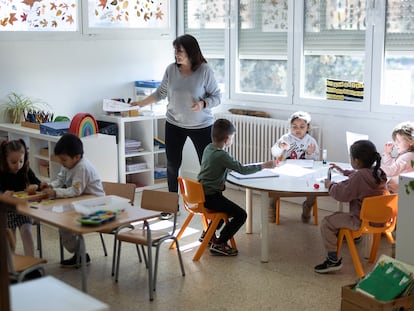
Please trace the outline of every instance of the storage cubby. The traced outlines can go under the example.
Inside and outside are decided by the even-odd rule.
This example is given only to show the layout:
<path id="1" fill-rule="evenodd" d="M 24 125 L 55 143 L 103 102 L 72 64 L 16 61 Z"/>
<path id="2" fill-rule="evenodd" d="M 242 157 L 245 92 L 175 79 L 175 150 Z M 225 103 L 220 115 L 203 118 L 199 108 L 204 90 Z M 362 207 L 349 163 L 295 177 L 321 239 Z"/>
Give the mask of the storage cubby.
<path id="1" fill-rule="evenodd" d="M 38 178 L 47 182 L 58 174 L 61 168 L 58 158 L 54 155 L 54 147 L 61 136 L 55 136 L 40 134 L 39 130 L 15 124 L 2 123 L 0 126 L 0 136 L 5 136 L 9 140 L 23 139 L 28 147 L 30 166 Z M 100 177 L 104 181 L 112 181 L 114 182 L 118 180 L 118 168 L 117 170 L 118 158 L 115 137 L 110 135 L 96 134 L 97 135 L 86 136 L 81 138 L 84 148 L 84 155 L 95 167 Z"/>
<path id="2" fill-rule="evenodd" d="M 104 121 L 116 124 L 118 128 L 118 165 L 119 181 L 135 183 L 138 191 L 147 188 L 152 188 L 161 187 L 166 185 L 166 166 L 165 145 L 163 145 L 165 138 L 165 116 L 147 116 L 127 117 L 103 115 L 98 118 L 99 122 Z M 162 170 L 163 174 L 159 174 Z"/>

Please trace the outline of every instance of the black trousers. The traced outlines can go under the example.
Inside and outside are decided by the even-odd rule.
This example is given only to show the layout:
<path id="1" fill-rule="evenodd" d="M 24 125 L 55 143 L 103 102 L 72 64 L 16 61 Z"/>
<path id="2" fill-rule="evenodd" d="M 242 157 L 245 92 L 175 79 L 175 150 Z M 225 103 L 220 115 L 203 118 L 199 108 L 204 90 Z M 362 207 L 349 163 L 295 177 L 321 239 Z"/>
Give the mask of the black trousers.
<path id="1" fill-rule="evenodd" d="M 202 155 L 205 148 L 211 141 L 211 134 L 212 126 L 200 129 L 187 129 L 176 126 L 166 122 L 165 129 L 166 156 L 167 158 L 167 174 L 168 188 L 170 192 L 178 192 L 178 180 L 177 180 L 182 162 L 183 147 L 188 136 L 194 144 L 198 157 L 199 163 L 201 163 Z"/>
<path id="2" fill-rule="evenodd" d="M 218 193 L 213 195 L 205 195 L 205 207 L 208 209 L 220 212 L 226 213 L 230 219 L 228 224 L 227 222 L 224 227 L 221 231 L 218 240 L 223 243 L 227 243 L 228 240 L 236 234 L 236 233 L 245 222 L 247 217 L 246 211 L 233 202 L 222 195 L 222 193 Z"/>

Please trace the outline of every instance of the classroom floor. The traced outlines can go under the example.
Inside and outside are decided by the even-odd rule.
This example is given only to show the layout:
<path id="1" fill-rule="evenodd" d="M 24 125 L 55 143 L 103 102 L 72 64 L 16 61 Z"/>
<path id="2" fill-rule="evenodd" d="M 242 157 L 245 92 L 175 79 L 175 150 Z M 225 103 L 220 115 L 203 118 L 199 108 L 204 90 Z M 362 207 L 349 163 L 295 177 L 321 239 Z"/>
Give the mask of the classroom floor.
<path id="1" fill-rule="evenodd" d="M 314 272 L 313 267 L 324 260 L 324 251 L 321 243 L 319 227 L 312 224 L 303 224 L 300 219 L 301 209 L 300 205 L 292 202 L 282 202 L 280 224 L 269 223 L 269 234 L 270 246 L 268 263 L 261 263 L 260 258 L 260 208 L 260 197 L 254 194 L 254 211 L 253 234 L 246 234 L 244 225 L 235 237 L 240 254 L 235 257 L 224 257 L 210 256 L 208 249 L 198 262 L 191 261 L 202 229 L 199 217 L 194 217 L 187 235 L 181 239 L 181 245 L 186 277 L 181 276 L 176 252 L 168 249 L 169 243 L 163 246 L 161 252 L 157 285 L 154 301 L 150 302 L 148 298 L 147 273 L 144 263 L 139 263 L 135 248 L 129 244 L 123 244 L 119 280 L 117 284 L 111 276 L 112 250 L 113 236 L 105 235 L 106 244 L 110 253 L 108 257 L 104 256 L 98 233 L 85 236 L 87 250 L 92 260 L 88 268 L 88 294 L 110 305 L 111 310 L 252 310 L 340 310 L 341 286 L 356 282 L 356 274 L 345 243 L 343 253 L 343 269 L 334 273 L 321 275 Z M 81 289 L 81 269 L 64 269 L 60 267 L 57 229 L 42 225 L 43 255 L 48 261 L 46 268 L 47 273 L 79 289 Z M 228 188 L 224 194 L 244 207 L 244 192 Z M 391 246 L 384 238 L 381 242 L 379 254 L 391 255 Z M 178 223 L 183 223 L 187 215 L 183 208 Z M 331 212 L 320 209 L 319 220 Z M 362 259 L 365 270 L 369 271 L 373 266 Z M 325 198 L 323 204 L 335 207 L 335 203 Z M 358 246 L 360 254 L 364 254 L 364 240 Z M 137 203 L 141 197 L 137 192 Z M 18 242 L 21 248 L 20 238 Z"/>

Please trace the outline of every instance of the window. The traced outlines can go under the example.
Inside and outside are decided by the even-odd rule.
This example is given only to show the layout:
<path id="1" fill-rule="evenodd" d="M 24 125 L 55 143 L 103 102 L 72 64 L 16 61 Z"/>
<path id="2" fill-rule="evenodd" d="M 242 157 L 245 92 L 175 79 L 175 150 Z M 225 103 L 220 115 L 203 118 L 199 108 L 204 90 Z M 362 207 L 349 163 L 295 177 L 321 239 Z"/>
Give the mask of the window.
<path id="1" fill-rule="evenodd" d="M 236 83 L 236 93 L 254 93 L 258 94 L 287 95 L 287 82 L 288 77 L 287 73 L 288 21 L 288 0 L 282 0 L 276 1 L 267 0 L 261 1 L 243 0 L 239 1 L 238 32 L 238 51 L 236 69 L 237 74 Z"/>
<path id="2" fill-rule="evenodd" d="M 20 31 L 52 31 L 56 32 L 63 31 L 78 31 L 78 15 L 80 0 L 34 0 L 12 1 L 0 0 L 0 31 L 4 32 L 7 31 L 11 32 Z"/>
<path id="3" fill-rule="evenodd" d="M 149 29 L 160 28 L 169 29 L 169 8 L 167 0 L 138 1 L 116 0 L 88 0 L 88 28 L 142 28 Z"/>
<path id="4" fill-rule="evenodd" d="M 207 59 L 210 66 L 214 71 L 216 79 L 220 86 L 222 93 L 226 92 L 225 87 L 225 30 L 228 24 L 229 9 L 228 4 L 228 0 L 187 0 L 184 4 L 184 32 L 192 35 L 197 38 L 198 41 L 203 54 Z"/>
<path id="5" fill-rule="evenodd" d="M 304 77 L 302 83 L 302 97 L 326 98 L 326 85 L 327 79 L 350 82 L 364 82 L 365 62 L 366 9 L 365 5 L 365 1 L 355 0 L 305 0 L 303 51 L 304 55 Z"/>
<path id="6" fill-rule="evenodd" d="M 383 88 L 384 91 L 382 103 L 386 105 L 409 106 L 414 107 L 414 25 L 413 21 L 414 17 L 414 0 L 410 0 L 398 1 L 395 0 L 391 1 L 387 1 L 386 16 L 385 58 Z"/>

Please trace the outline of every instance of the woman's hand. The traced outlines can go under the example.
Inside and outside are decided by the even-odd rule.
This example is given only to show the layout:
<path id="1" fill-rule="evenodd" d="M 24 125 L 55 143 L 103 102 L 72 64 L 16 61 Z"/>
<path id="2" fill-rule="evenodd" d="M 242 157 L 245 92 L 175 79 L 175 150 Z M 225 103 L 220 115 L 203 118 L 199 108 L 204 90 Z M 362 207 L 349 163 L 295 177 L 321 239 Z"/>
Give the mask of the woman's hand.
<path id="1" fill-rule="evenodd" d="M 52 188 L 47 188 L 43 190 L 43 191 L 45 198 L 52 198 L 56 196 L 56 193 L 54 189 Z"/>
<path id="2" fill-rule="evenodd" d="M 197 101 L 193 102 L 192 108 L 191 106 L 192 111 L 201 111 L 204 107 L 204 102 L 202 99 L 201 101 Z"/>
<path id="3" fill-rule="evenodd" d="M 147 105 L 145 104 L 141 101 L 134 101 L 136 102 L 131 102 L 130 105 L 132 106 L 136 106 L 143 107 Z"/>

